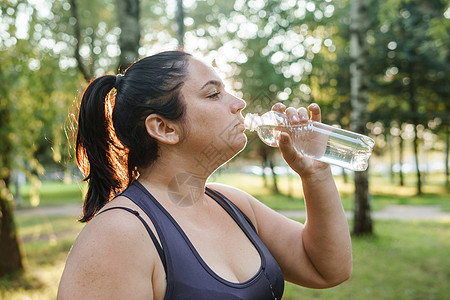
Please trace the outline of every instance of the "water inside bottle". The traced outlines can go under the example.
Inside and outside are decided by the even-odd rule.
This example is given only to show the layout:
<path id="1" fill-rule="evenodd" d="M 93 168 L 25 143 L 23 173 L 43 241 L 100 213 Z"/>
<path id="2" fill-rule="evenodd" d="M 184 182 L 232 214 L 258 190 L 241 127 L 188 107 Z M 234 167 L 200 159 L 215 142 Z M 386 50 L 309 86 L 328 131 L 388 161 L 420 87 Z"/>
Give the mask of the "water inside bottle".
<path id="1" fill-rule="evenodd" d="M 329 135 L 327 141 L 327 149 L 323 156 L 317 159 L 327 163 L 339 166 L 356 171 L 363 171 L 367 169 L 368 165 L 368 160 L 371 155 L 374 142 L 371 138 L 351 132 L 343 130 L 339 130 L 338 136 L 333 130 Z"/>
<path id="2" fill-rule="evenodd" d="M 308 157 L 328 163 L 357 171 L 363 171 L 367 169 L 368 164 L 368 160 L 372 152 L 374 142 L 371 138 L 352 132 L 324 125 L 317 122 L 308 122 L 307 124 L 291 125 L 290 126 L 282 125 L 277 126 L 271 125 L 264 125 L 257 127 L 257 132 L 261 140 L 268 145 L 274 147 L 278 147 L 278 142 L 281 132 L 285 132 L 289 134 L 296 150 L 302 155 Z"/>
<path id="3" fill-rule="evenodd" d="M 279 130 L 279 126 L 267 125 L 263 125 L 265 126 L 258 126 L 257 131 L 258 135 L 263 142 L 268 145 L 274 147 L 278 147 L 278 142 L 281 131 Z"/>

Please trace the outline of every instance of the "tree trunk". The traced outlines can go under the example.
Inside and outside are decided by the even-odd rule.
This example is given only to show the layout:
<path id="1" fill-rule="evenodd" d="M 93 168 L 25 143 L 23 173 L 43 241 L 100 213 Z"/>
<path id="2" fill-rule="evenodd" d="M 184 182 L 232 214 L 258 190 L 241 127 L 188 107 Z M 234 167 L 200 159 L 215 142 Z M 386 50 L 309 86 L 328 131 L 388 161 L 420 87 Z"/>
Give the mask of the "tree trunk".
<path id="1" fill-rule="evenodd" d="M 259 153 L 261 157 L 262 167 L 262 174 L 261 174 L 263 181 L 265 189 L 266 188 L 268 187 L 268 183 L 266 174 L 265 173 L 265 169 L 267 165 L 268 159 L 268 150 L 266 146 L 261 144 L 259 147 Z"/>
<path id="2" fill-rule="evenodd" d="M 390 170 L 389 174 L 391 183 L 394 184 L 395 182 L 395 177 L 393 168 L 394 164 L 394 160 L 395 160 L 394 156 L 393 139 L 392 135 L 388 134 L 387 137 L 387 146 L 389 153 L 389 163 L 390 167 L 389 170 Z"/>
<path id="3" fill-rule="evenodd" d="M 415 82 L 414 77 L 414 73 L 410 64 L 409 69 L 408 75 L 410 79 L 409 88 L 408 87 L 409 100 L 412 116 L 411 120 L 412 120 L 414 127 L 414 133 L 413 146 L 415 162 L 416 167 L 417 183 L 417 195 L 422 195 L 422 181 L 420 169 L 419 164 L 419 155 L 417 130 L 417 126 L 419 122 L 418 118 L 418 110 L 416 101 L 415 88 L 414 86 Z"/>
<path id="4" fill-rule="evenodd" d="M 370 213 L 370 198 L 368 182 L 368 171 L 362 172 L 355 172 L 355 203 L 354 220 L 354 224 L 353 233 L 358 236 L 372 234 L 373 230 L 372 221 Z"/>
<path id="5" fill-rule="evenodd" d="M 261 166 L 262 168 L 262 172 L 261 177 L 262 175 L 263 183 L 264 187 L 268 187 L 267 177 L 265 173 L 265 169 L 267 165 L 267 161 L 265 158 L 262 162 Z"/>
<path id="6" fill-rule="evenodd" d="M 183 50 L 184 46 L 184 17 L 183 4 L 183 0 L 177 0 L 177 30 L 178 28 L 177 34 L 178 46 L 179 50 Z"/>
<path id="7" fill-rule="evenodd" d="M 139 8 L 139 0 L 116 0 L 119 25 L 121 29 L 121 33 L 119 39 L 119 46 L 121 51 L 119 65 L 119 72 L 123 71 L 131 65 L 139 56 L 140 39 Z"/>
<path id="8" fill-rule="evenodd" d="M 16 229 L 13 214 L 11 195 L 8 190 L 7 185 L 4 179 L 0 179 L 0 278 L 4 275 L 9 274 L 23 270 L 22 257 L 19 244 L 19 240 L 16 233 Z"/>
<path id="9" fill-rule="evenodd" d="M 351 120 L 351 131 L 365 134 L 368 115 L 367 107 L 369 98 L 367 69 L 368 63 L 368 46 L 366 40 L 366 34 L 370 25 L 369 12 L 369 4 L 370 0 L 351 0 L 351 21 L 350 30 L 351 34 L 350 45 L 350 49 L 351 63 L 350 67 L 351 79 L 351 103 L 352 107 Z M 356 235 L 372 234 L 372 222 L 370 213 L 370 209 L 368 175 L 368 171 L 362 172 L 355 172 L 355 200 L 354 223 L 353 233 Z"/>
<path id="10" fill-rule="evenodd" d="M 3 129 L 8 128 L 10 120 L 10 115 L 8 103 L 9 102 L 6 98 L 6 104 L 0 110 L 0 130 L 0 142 L 1 140 L 0 147 L 0 278 L 4 275 L 23 270 L 22 257 L 19 244 L 19 241 L 17 237 L 12 208 L 12 196 L 9 192 L 8 188 L 11 174 L 11 164 L 10 155 L 12 150 L 12 146 L 8 131 Z"/>
<path id="11" fill-rule="evenodd" d="M 81 43 L 81 28 L 78 15 L 78 10 L 76 0 L 70 0 L 70 7 L 72 16 L 75 20 L 74 31 L 76 42 L 74 51 L 74 55 L 77 62 L 77 65 L 79 70 L 82 74 L 85 80 L 88 82 L 92 79 L 92 73 L 89 72 L 83 61 L 79 52 Z"/>
<path id="12" fill-rule="evenodd" d="M 269 166 L 271 170 L 273 181 L 273 193 L 277 194 L 281 193 L 279 191 L 277 180 L 277 176 L 274 170 L 274 165 L 273 158 L 271 157 L 269 157 Z"/>
<path id="13" fill-rule="evenodd" d="M 450 123 L 447 120 L 446 125 L 446 145 L 445 164 L 446 183 L 447 190 L 448 189 L 450 188 L 450 182 L 449 165 L 449 161 L 450 143 L 450 132 L 448 123 Z"/>
<path id="14" fill-rule="evenodd" d="M 399 176 L 400 186 L 404 186 L 404 182 L 403 165 L 403 140 L 401 136 L 400 135 L 399 148 Z"/>
<path id="15" fill-rule="evenodd" d="M 348 178 L 347 173 L 346 173 L 344 168 L 342 168 L 342 175 L 344 183 L 347 183 L 348 182 Z"/>
<path id="16" fill-rule="evenodd" d="M 415 128 L 414 131 L 415 136 L 413 142 L 414 153 L 415 159 L 416 170 L 417 182 L 417 195 L 419 195 L 419 196 L 423 194 L 422 189 L 422 178 L 420 169 L 418 155 L 419 157 L 418 141 L 416 125 L 413 127 Z"/>

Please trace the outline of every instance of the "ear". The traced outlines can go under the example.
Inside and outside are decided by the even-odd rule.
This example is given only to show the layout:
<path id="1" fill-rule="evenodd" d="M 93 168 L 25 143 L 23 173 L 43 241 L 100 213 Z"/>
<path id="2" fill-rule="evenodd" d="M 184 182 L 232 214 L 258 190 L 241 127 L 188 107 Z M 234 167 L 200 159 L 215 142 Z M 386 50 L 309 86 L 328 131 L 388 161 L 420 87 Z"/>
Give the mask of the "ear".
<path id="1" fill-rule="evenodd" d="M 170 144 L 172 145 L 178 143 L 180 139 L 178 132 L 177 127 L 174 123 L 162 117 L 157 114 L 151 114 L 146 118 L 145 123 L 146 129 L 148 134 L 159 141 L 165 144 Z"/>

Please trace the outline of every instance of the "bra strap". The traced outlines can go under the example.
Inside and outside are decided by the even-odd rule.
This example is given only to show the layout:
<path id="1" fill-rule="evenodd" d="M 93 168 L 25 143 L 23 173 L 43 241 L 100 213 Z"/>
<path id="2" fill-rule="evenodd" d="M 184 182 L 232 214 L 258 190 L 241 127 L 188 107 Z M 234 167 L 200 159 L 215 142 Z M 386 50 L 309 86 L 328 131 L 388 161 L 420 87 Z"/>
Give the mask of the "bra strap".
<path id="1" fill-rule="evenodd" d="M 98 215 L 110 210 L 115 209 L 122 209 L 127 211 L 133 214 L 142 222 L 151 238 L 154 245 L 159 255 L 165 270 L 165 271 L 167 275 L 167 269 L 166 260 L 163 248 L 162 248 L 155 235 L 143 218 L 140 215 L 138 211 L 130 209 L 131 208 L 125 207 L 112 207 L 106 209 L 102 211 L 97 214 Z"/>

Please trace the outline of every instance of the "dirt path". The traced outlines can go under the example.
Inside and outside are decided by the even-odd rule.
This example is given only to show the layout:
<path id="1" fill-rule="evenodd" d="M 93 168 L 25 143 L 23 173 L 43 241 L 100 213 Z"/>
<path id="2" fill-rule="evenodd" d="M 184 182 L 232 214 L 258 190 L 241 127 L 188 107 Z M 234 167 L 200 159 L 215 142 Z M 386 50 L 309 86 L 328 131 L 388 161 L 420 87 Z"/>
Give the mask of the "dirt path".
<path id="1" fill-rule="evenodd" d="M 386 206 L 383 210 L 372 212 L 372 218 L 382 220 L 391 220 L 410 221 L 414 220 L 444 222 L 450 222 L 450 212 L 442 212 L 438 206 L 421 206 L 399 205 L 394 205 L 390 206 Z M 79 205 L 62 205 L 64 206 L 44 207 L 40 207 L 32 209 L 25 209 L 17 210 L 15 214 L 18 216 L 41 216 L 45 217 L 54 216 L 72 216 L 77 220 L 82 214 L 82 207 Z M 48 234 L 42 234 L 23 237 L 21 242 L 26 243 L 38 241 L 44 241 L 55 242 L 60 239 L 71 236 L 76 236 L 79 231 L 72 231 L 66 231 Z M 302 219 L 306 218 L 306 211 L 301 211 L 290 210 L 288 211 L 278 211 L 289 218 Z M 346 214 L 349 219 L 353 218 L 353 211 L 347 211 Z"/>
<path id="2" fill-rule="evenodd" d="M 391 205 L 385 207 L 381 210 L 377 211 L 372 211 L 371 214 L 373 219 L 386 220 L 391 220 L 410 221 L 414 220 L 429 221 L 450 222 L 450 212 L 442 212 L 439 206 L 423 206 L 401 205 Z M 306 211 L 281 211 L 279 212 L 290 218 L 306 218 Z M 353 218 L 353 211 L 346 211 L 347 218 Z"/>
<path id="3" fill-rule="evenodd" d="M 372 212 L 372 216 L 374 219 L 387 220 L 399 220 L 408 221 L 412 220 L 435 221 L 445 221 L 450 222 L 450 212 L 444 212 L 437 206 L 422 206 L 400 205 L 390 205 L 381 210 Z M 30 209 L 17 210 L 15 215 L 35 215 L 58 216 L 69 216 L 80 217 L 82 214 L 82 207 L 79 205 L 63 205 L 65 206 L 45 207 L 41 207 Z M 290 218 L 306 218 L 306 211 L 300 211 L 290 210 L 288 211 L 278 211 Z M 351 210 L 346 212 L 348 218 L 353 218 L 353 213 Z"/>

